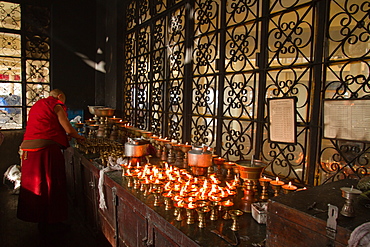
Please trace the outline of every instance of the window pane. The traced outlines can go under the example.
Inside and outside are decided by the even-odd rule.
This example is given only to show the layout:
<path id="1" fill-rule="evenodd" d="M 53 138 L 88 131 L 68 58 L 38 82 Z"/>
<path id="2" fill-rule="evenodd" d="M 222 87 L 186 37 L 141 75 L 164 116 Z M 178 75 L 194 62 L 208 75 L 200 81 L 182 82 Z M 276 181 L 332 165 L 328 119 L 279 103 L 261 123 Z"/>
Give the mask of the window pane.
<path id="1" fill-rule="evenodd" d="M 49 96 L 50 86 L 49 84 L 27 84 L 27 89 L 26 96 L 27 106 L 31 106 L 37 101 L 42 98 L 45 98 Z"/>
<path id="2" fill-rule="evenodd" d="M 0 42 L 1 55 L 4 56 L 8 56 L 21 57 L 21 36 L 17 34 L 3 33 L 0 32 L 0 38 L 1 44 Z"/>
<path id="3" fill-rule="evenodd" d="M 21 81 L 21 59 L 9 57 L 0 57 L 0 80 L 5 81 Z"/>
<path id="4" fill-rule="evenodd" d="M 26 64 L 27 82 L 41 82 L 48 83 L 50 82 L 49 73 L 49 61 L 33 60 L 28 60 L 27 59 Z"/>
<path id="5" fill-rule="evenodd" d="M 0 83 L 0 106 L 20 106 L 22 103 L 22 88 L 20 83 Z"/>
<path id="6" fill-rule="evenodd" d="M 22 128 L 22 112 L 21 108 L 22 100 L 22 92 L 20 83 L 0 83 L 0 126 L 3 129 L 15 129 Z"/>
<path id="7" fill-rule="evenodd" d="M 18 4 L 0 1 L 0 27 L 9 29 L 20 30 L 21 28 L 21 12 L 20 5 Z"/>
<path id="8" fill-rule="evenodd" d="M 22 111 L 21 107 L 14 107 L 10 108 L 0 108 L 0 127 L 3 129 L 21 129 L 22 127 Z"/>

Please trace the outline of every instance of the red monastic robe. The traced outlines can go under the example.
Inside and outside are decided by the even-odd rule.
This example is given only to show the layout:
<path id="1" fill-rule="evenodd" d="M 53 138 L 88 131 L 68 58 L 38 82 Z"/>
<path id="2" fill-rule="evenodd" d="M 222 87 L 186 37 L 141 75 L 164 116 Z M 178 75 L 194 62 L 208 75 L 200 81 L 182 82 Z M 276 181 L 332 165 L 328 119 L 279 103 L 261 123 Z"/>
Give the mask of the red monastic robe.
<path id="1" fill-rule="evenodd" d="M 67 219 L 67 211 L 68 207 L 66 178 L 64 158 L 61 147 L 68 147 L 68 142 L 66 134 L 62 126 L 60 125 L 56 114 L 54 108 L 57 104 L 61 104 L 65 108 L 64 104 L 60 101 L 49 96 L 48 98 L 40 100 L 32 107 L 29 114 L 29 118 L 24 138 L 24 140 L 43 139 L 52 140 L 56 143 L 40 148 L 23 150 L 22 161 L 22 168 L 21 185 L 18 203 L 18 208 L 17 215 L 19 219 L 32 222 L 40 222 L 53 223 L 63 221 Z"/>

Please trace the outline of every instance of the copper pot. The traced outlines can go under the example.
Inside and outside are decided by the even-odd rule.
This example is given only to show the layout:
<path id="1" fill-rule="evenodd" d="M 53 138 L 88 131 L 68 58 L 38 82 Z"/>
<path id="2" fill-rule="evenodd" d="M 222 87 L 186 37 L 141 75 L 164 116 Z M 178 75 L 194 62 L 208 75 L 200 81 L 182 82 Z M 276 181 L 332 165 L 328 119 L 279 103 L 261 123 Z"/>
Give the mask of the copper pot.
<path id="1" fill-rule="evenodd" d="M 188 164 L 189 166 L 204 167 L 210 167 L 212 164 L 212 153 L 213 152 L 209 151 L 209 147 L 205 146 L 204 147 L 194 146 L 193 149 L 188 152 Z"/>
<path id="2" fill-rule="evenodd" d="M 141 157 L 147 155 L 148 141 L 141 139 L 129 139 L 129 141 L 125 143 L 125 155 L 128 157 Z"/>
<path id="3" fill-rule="evenodd" d="M 99 117 L 110 117 L 114 115 L 115 109 L 109 108 L 95 108 L 95 115 L 97 115 Z"/>
<path id="4" fill-rule="evenodd" d="M 260 178 L 263 171 L 265 167 L 265 163 L 262 161 L 258 160 L 254 160 L 254 164 L 252 165 L 250 160 L 245 160 L 247 161 L 242 161 L 236 162 L 236 164 L 239 169 L 240 177 L 244 180 L 256 180 Z"/>

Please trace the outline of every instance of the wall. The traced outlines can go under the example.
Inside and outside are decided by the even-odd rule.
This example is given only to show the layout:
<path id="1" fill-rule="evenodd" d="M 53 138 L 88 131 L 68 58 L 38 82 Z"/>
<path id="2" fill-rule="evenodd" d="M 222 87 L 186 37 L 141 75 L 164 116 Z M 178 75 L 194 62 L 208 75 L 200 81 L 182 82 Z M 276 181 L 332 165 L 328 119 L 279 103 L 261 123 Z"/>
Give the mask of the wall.
<path id="1" fill-rule="evenodd" d="M 96 105 L 97 101 L 101 104 L 104 99 L 96 99 L 95 94 L 96 83 L 104 83 L 104 81 L 96 82 L 96 73 L 103 74 L 95 69 L 99 62 L 97 57 L 96 34 L 96 11 L 97 5 L 96 1 L 81 0 L 79 1 L 66 0 L 64 1 L 54 1 L 52 5 L 52 78 L 53 88 L 59 88 L 65 92 L 67 96 L 66 106 L 71 110 L 84 110 L 85 119 L 91 117 L 88 111 L 87 105 Z"/>
<path id="2" fill-rule="evenodd" d="M 13 130 L 15 131 L 2 130 L 1 132 L 4 136 L 4 140 L 2 144 L 0 146 L 0 174 L 4 174 L 4 173 L 9 166 L 13 164 L 20 164 L 20 159 L 18 154 L 19 146 L 22 142 L 24 130 Z"/>

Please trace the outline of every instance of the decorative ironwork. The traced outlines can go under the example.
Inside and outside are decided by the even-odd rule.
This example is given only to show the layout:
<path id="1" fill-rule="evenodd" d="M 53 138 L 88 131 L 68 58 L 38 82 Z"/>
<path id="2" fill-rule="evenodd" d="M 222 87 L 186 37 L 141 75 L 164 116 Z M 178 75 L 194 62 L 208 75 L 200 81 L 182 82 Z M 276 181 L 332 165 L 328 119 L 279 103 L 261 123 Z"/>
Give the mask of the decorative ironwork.
<path id="1" fill-rule="evenodd" d="M 167 95 L 168 103 L 168 137 L 181 142 L 183 135 L 183 130 L 184 90 L 184 81 L 185 51 L 185 7 L 183 6 L 170 13 L 168 32 L 168 45 L 167 54 L 169 70 L 169 79 L 167 85 L 168 91 Z"/>
<path id="2" fill-rule="evenodd" d="M 192 131 L 191 129 L 192 141 L 193 143 L 202 144 L 204 144 L 210 146 L 214 145 L 216 140 L 216 126 L 215 119 L 210 117 L 198 116 L 192 118 Z"/>
<path id="3" fill-rule="evenodd" d="M 308 146 L 308 139 L 310 128 L 310 120 L 308 117 L 311 109 L 310 100 L 312 96 L 311 86 L 312 82 L 312 66 L 314 57 L 313 44 L 313 38 L 316 31 L 313 27 L 314 19 L 314 9 L 315 5 L 310 5 L 298 7 L 301 1 L 284 1 L 282 0 L 271 3 L 270 11 L 276 14 L 269 19 L 268 46 L 268 59 L 265 98 L 282 97 L 297 97 L 296 109 L 296 114 L 298 123 L 297 132 L 297 145 L 269 142 L 268 135 L 264 135 L 262 156 L 269 164 L 265 171 L 285 179 L 294 180 L 301 183 L 306 182 L 307 157 L 311 151 Z M 268 133 L 268 125 L 264 124 L 265 133 Z M 265 100 L 265 115 L 267 118 L 267 104 Z"/>
<path id="4" fill-rule="evenodd" d="M 21 36 L 18 34 L 4 33 L 0 33 L 0 44 L 1 52 L 0 54 L 4 56 L 21 57 Z"/>
<path id="5" fill-rule="evenodd" d="M 231 28 L 227 30 L 226 35 L 226 54 L 227 64 L 225 65 L 228 72 L 237 71 L 241 71 L 249 69 L 256 69 L 256 54 L 258 46 L 257 42 L 259 37 L 254 34 L 258 33 L 258 27 L 257 23 L 254 23 L 250 25 L 245 24 L 241 26 Z"/>
<path id="6" fill-rule="evenodd" d="M 0 1 L 0 26 L 5 31 L 0 34 L 0 81 L 8 81 L 14 83 L 1 83 L 0 88 L 8 90 L 5 95 L 9 95 L 6 97 L 2 96 L 3 100 L 19 98 L 18 103 L 11 105 L 7 104 L 7 111 L 3 110 L 0 117 L 0 121 L 5 129 L 22 128 L 27 118 L 28 110 L 23 112 L 24 116 L 22 116 L 22 107 L 31 107 L 42 94 L 46 94 L 50 87 L 49 69 L 50 49 L 50 12 L 48 6 L 41 6 L 26 4 L 22 4 L 22 14 L 21 11 L 21 4 Z M 22 30 L 20 33 L 21 27 L 21 13 L 22 15 Z M 25 84 L 28 82 L 37 84 Z M 25 73 L 26 77 L 21 78 Z M 23 92 L 22 88 L 27 88 Z M 22 102 L 22 98 L 27 99 Z M 23 62 L 21 59 L 26 58 Z"/>
<path id="7" fill-rule="evenodd" d="M 154 6 L 153 8 L 154 10 L 153 16 L 162 12 L 166 10 L 167 6 L 167 0 L 156 0 L 152 2 Z"/>
<path id="8" fill-rule="evenodd" d="M 233 74 L 225 78 L 227 82 L 224 89 L 224 103 L 223 115 L 237 119 L 253 119 L 254 117 L 255 90 L 256 73 L 246 73 L 244 74 Z"/>
<path id="9" fill-rule="evenodd" d="M 313 21 L 312 10 L 312 6 L 307 6 L 309 7 L 300 8 L 296 10 L 285 12 L 271 18 L 269 22 L 271 26 L 269 33 L 269 44 L 268 48 L 269 52 L 269 66 L 283 66 L 310 63 L 313 57 L 312 46 L 313 29 L 312 25 Z"/>
<path id="10" fill-rule="evenodd" d="M 5 57 L 0 57 L 0 69 L 1 73 L 0 76 L 0 80 L 9 81 L 20 81 L 21 79 L 21 59 L 19 58 Z"/>
<path id="11" fill-rule="evenodd" d="M 227 18 L 226 22 L 227 26 L 231 26 L 238 25 L 245 23 L 248 21 L 253 21 L 257 19 L 259 17 L 260 5 L 258 0 L 241 1 L 237 0 L 230 0 L 232 1 L 228 1 L 228 3 L 226 6 L 226 14 Z M 259 35 L 255 32 L 255 36 Z"/>
<path id="12" fill-rule="evenodd" d="M 124 119 L 134 124 L 135 117 L 134 112 L 134 103 L 135 101 L 133 84 L 128 81 L 126 82 L 129 82 L 125 84 L 124 93 L 125 110 L 124 113 Z M 127 77 L 125 78 L 128 80 L 129 80 Z"/>
<path id="13" fill-rule="evenodd" d="M 126 10 L 126 26 L 127 30 L 128 30 L 132 29 L 135 25 L 135 19 L 136 1 L 131 1 L 128 6 Z M 126 40 L 128 40 L 127 38 Z"/>
<path id="14" fill-rule="evenodd" d="M 5 112 L 0 110 L 0 127 L 2 127 L 4 129 L 21 129 L 22 127 L 22 110 L 19 106 L 19 108 L 12 107 L 14 108 L 10 108 L 14 111 L 10 112 Z"/>
<path id="15" fill-rule="evenodd" d="M 311 108 L 323 99 L 368 98 L 370 90 L 369 81 L 370 74 L 368 42 L 370 37 L 368 29 L 369 15 L 367 1 L 342 1 L 332 0 L 328 6 L 320 1 L 303 0 L 247 1 L 194 0 L 150 1 L 132 1 L 128 9 L 126 45 L 125 91 L 126 117 L 139 126 L 150 128 L 154 132 L 182 142 L 184 136 L 191 136 L 191 143 L 203 143 L 217 148 L 216 152 L 231 161 L 247 159 L 257 156 L 268 162 L 267 173 L 300 183 L 307 183 L 313 168 L 326 169 L 335 177 L 361 176 L 369 173 L 368 157 L 369 147 L 367 143 L 355 143 L 321 139 L 320 132 L 313 134 L 321 121 L 321 110 Z M 271 143 L 268 139 L 267 99 L 274 97 L 296 97 L 297 135 L 297 144 Z M 328 18 L 328 27 L 318 26 L 316 13 L 328 13 L 327 6 L 331 14 L 320 19 Z M 336 164 L 328 170 L 323 164 L 329 150 L 334 153 L 329 158 Z M 309 147 L 313 140 L 321 141 L 321 147 Z M 315 39 L 328 41 L 329 48 L 319 43 Z M 191 123 L 188 133 L 183 133 L 184 125 Z M 191 99 L 191 104 L 184 106 L 184 99 Z M 324 66 L 324 75 L 321 79 L 322 65 Z M 320 96 L 317 87 L 323 90 Z M 174 10 L 174 4 L 181 6 Z M 135 3 L 138 8 L 135 15 Z M 317 158 L 317 149 L 321 151 Z"/>
<path id="16" fill-rule="evenodd" d="M 299 183 L 304 183 L 306 180 L 305 174 L 307 161 L 306 159 L 307 153 L 307 130 L 304 128 L 299 128 L 297 139 L 298 140 L 296 145 L 271 142 L 270 143 L 266 137 L 263 142 L 264 149 L 262 153 L 263 159 L 267 161 L 269 165 L 266 169 L 266 172 L 270 172 L 272 175 L 280 177 L 284 179 L 293 180 Z"/>
<path id="17" fill-rule="evenodd" d="M 323 94 L 324 100 L 334 99 L 338 100 L 353 99 L 365 99 L 370 98 L 370 88 L 369 84 L 370 74 L 369 64 L 370 64 L 368 45 L 370 36 L 369 25 L 369 9 L 366 1 L 339 1 L 333 0 L 330 4 L 329 26 L 327 34 L 328 44 L 328 56 L 326 59 L 326 73 L 325 77 L 326 81 L 323 90 Z M 345 178 L 358 178 L 370 174 L 369 152 L 370 148 L 369 144 L 365 142 L 333 140 L 322 139 L 321 143 L 319 160 L 317 170 L 316 183 L 320 184 Z"/>
<path id="18" fill-rule="evenodd" d="M 0 27 L 3 28 L 11 29 L 16 30 L 20 30 L 21 26 L 21 11 L 20 4 L 12 3 L 8 2 L 0 1 Z"/>
<path id="19" fill-rule="evenodd" d="M 245 160 L 250 159 L 252 155 L 254 136 L 254 123 L 247 121 L 241 121 L 237 119 L 232 120 L 225 120 L 223 121 L 221 154 L 224 157 L 228 160 L 237 160 L 235 159 Z"/>
<path id="20" fill-rule="evenodd" d="M 308 0 L 277 0 L 275 1 L 271 1 L 270 4 L 270 13 L 274 13 L 280 11 L 290 8 L 298 7 L 298 5 L 304 4 L 312 1 Z"/>
<path id="21" fill-rule="evenodd" d="M 39 100 L 39 99 L 46 98 L 49 96 L 50 89 L 50 85 L 48 84 L 27 84 L 26 93 L 26 100 L 27 100 L 26 104 L 27 106 L 31 106 Z"/>
<path id="22" fill-rule="evenodd" d="M 152 97 L 151 102 L 152 112 L 150 124 L 150 130 L 154 132 L 155 134 L 160 135 L 161 135 L 163 127 L 163 100 L 165 96 L 164 95 L 165 90 L 164 89 L 164 82 L 160 80 L 158 80 L 151 85 L 151 93 Z"/>
<path id="23" fill-rule="evenodd" d="M 45 36 L 42 37 L 38 35 L 31 36 L 33 37 L 26 36 L 26 49 L 25 47 L 27 59 L 28 58 L 35 59 L 50 59 L 50 47 L 49 43 L 50 43 L 49 37 Z"/>
<path id="24" fill-rule="evenodd" d="M 0 83 L 0 127 L 6 129 L 13 128 L 18 129 L 22 128 L 22 111 L 20 106 L 22 105 L 22 88 L 20 83 Z"/>
<path id="25" fill-rule="evenodd" d="M 138 18 L 139 24 L 141 24 L 146 21 L 150 18 L 150 15 L 149 10 L 150 10 L 149 5 L 149 0 L 137 0 L 138 4 L 137 6 L 139 14 L 138 13 Z"/>
<path id="26" fill-rule="evenodd" d="M 330 26 L 328 34 L 329 46 L 329 56 L 330 60 L 341 60 L 345 58 L 356 58 L 368 56 L 370 52 L 367 48 L 370 38 L 369 36 L 370 32 L 368 27 L 369 25 L 369 9 L 368 2 L 364 1 L 342 1 L 332 0 L 330 6 L 330 15 L 329 26 Z"/>
<path id="27" fill-rule="evenodd" d="M 26 60 L 26 81 L 29 82 L 38 82 L 49 83 L 50 81 L 49 67 L 50 67 L 49 61 L 41 60 Z"/>
<path id="28" fill-rule="evenodd" d="M 137 114 L 136 119 L 136 124 L 138 128 L 143 129 L 148 129 L 148 125 L 147 127 L 149 117 L 148 110 L 148 99 L 149 85 L 146 83 L 139 83 L 141 84 L 137 84 L 137 101 L 136 110 Z"/>
<path id="29" fill-rule="evenodd" d="M 316 182 L 318 184 L 323 184 L 329 182 L 347 178 L 358 179 L 362 177 L 370 174 L 369 167 L 370 163 L 369 159 L 370 155 L 370 145 L 365 143 L 358 142 L 354 142 L 335 140 L 330 140 L 330 144 L 328 139 L 326 144 L 320 153 L 321 160 L 317 171 Z"/>

